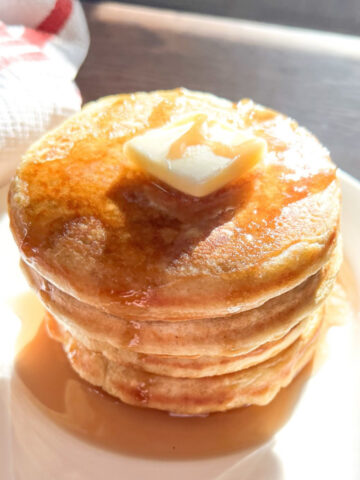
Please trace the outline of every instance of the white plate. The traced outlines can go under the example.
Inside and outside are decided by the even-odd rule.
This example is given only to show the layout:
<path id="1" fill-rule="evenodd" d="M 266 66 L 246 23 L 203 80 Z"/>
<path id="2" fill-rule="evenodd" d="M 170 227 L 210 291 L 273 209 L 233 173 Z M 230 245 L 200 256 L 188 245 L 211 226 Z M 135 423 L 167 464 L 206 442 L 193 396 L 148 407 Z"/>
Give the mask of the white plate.
<path id="1" fill-rule="evenodd" d="M 174 461 L 163 461 L 137 458 L 102 450 L 86 443 L 59 427 L 43 414 L 19 385 L 14 399 L 10 402 L 10 384 L 14 342 L 21 323 L 9 307 L 8 300 L 29 290 L 18 268 L 18 254 L 10 233 L 6 213 L 6 188 L 0 192 L 0 249 L 1 253 L 0 290 L 3 297 L 0 308 L 0 478 L 6 480 L 73 480 L 77 479 L 96 480 L 102 479 L 149 480 L 196 480 L 272 480 L 335 479 L 358 480 L 360 476 L 360 417 L 359 413 L 360 397 L 360 336 L 359 319 L 345 326 L 331 329 L 328 335 L 329 355 L 319 372 L 308 382 L 294 413 L 286 425 L 270 443 L 256 450 L 207 459 Z M 348 175 L 340 172 L 343 194 L 343 230 L 346 255 L 353 269 L 357 282 L 357 290 L 360 296 L 360 257 L 359 253 L 360 233 L 360 184 Z"/>

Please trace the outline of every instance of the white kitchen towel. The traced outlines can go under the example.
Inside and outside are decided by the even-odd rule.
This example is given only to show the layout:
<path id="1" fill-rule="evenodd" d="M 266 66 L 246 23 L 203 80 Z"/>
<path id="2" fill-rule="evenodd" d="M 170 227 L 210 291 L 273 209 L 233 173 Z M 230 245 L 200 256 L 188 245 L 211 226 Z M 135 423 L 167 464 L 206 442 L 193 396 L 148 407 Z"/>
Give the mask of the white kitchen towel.
<path id="1" fill-rule="evenodd" d="M 82 101 L 80 93 L 74 81 L 77 72 L 87 53 L 89 45 L 89 35 L 83 10 L 78 0 L 0 0 L 0 185 L 5 184 L 14 172 L 23 154 L 31 143 L 37 139 L 45 132 L 54 127 L 70 115 L 80 109 Z"/>

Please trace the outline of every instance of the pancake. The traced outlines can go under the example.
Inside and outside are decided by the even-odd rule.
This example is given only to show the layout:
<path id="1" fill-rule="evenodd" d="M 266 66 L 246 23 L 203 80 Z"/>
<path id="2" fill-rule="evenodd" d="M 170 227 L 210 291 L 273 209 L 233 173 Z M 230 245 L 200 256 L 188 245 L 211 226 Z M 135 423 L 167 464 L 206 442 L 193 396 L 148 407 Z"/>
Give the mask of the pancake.
<path id="1" fill-rule="evenodd" d="M 323 323 L 323 307 L 319 308 L 300 336 L 287 348 L 268 360 L 251 367 L 230 374 L 209 376 L 200 378 L 178 378 L 148 373 L 138 368 L 108 360 L 103 354 L 89 350 L 66 331 L 62 338 L 57 333 L 57 338 L 61 340 L 68 358 L 73 368 L 81 377 L 112 395 L 127 403 L 137 406 L 155 408 L 181 414 L 198 414 L 226 410 L 251 404 L 263 405 L 269 403 L 281 388 L 287 385 L 306 364 L 311 358 L 314 353 Z"/>
<path id="2" fill-rule="evenodd" d="M 303 332 L 313 320 L 313 314 L 304 319 L 297 324 L 281 338 L 264 344 L 246 354 L 229 356 L 185 356 L 140 354 L 127 349 L 120 349 L 104 342 L 100 342 L 75 330 L 68 330 L 47 312 L 46 319 L 47 329 L 51 337 L 62 342 L 68 335 L 85 348 L 92 352 L 101 354 L 109 361 L 125 366 L 133 367 L 149 373 L 172 377 L 195 378 L 226 374 L 250 367 L 271 358 L 292 344 Z"/>
<path id="3" fill-rule="evenodd" d="M 81 341 L 86 344 L 88 338 L 117 349 L 127 349 L 137 353 L 161 355 L 196 356 L 211 356 L 215 355 L 230 356 L 245 354 L 267 343 L 276 341 L 281 338 L 303 319 L 314 311 L 330 293 L 342 260 L 342 246 L 340 240 L 332 257 L 319 271 L 292 290 L 270 300 L 258 308 L 222 318 L 177 322 L 128 321 L 101 311 L 79 301 L 58 289 L 43 278 L 27 265 L 22 263 L 23 272 L 49 312 Z"/>
<path id="4" fill-rule="evenodd" d="M 196 414 L 222 411 L 251 404 L 263 405 L 271 401 L 280 389 L 288 384 L 312 357 L 319 339 L 326 330 L 325 308 L 342 261 L 342 248 L 339 224 L 340 192 L 335 168 L 327 151 L 312 134 L 284 115 L 246 100 L 235 103 L 207 94 L 178 89 L 174 90 L 111 96 L 92 103 L 34 144 L 24 157 L 9 188 L 9 209 L 10 225 L 22 259 L 21 264 L 28 281 L 46 307 L 49 334 L 61 343 L 72 367 L 82 378 L 129 404 L 185 414 Z M 194 197 L 171 188 L 144 171 L 125 155 L 126 142 L 149 131 L 198 113 L 224 130 L 267 141 L 264 157 L 226 185 L 203 197 Z"/>
<path id="5" fill-rule="evenodd" d="M 79 113 L 35 143 L 25 155 L 10 186 L 9 195 L 9 211 L 11 228 L 23 259 L 27 264 L 57 288 L 78 300 L 124 320 L 170 322 L 223 317 L 258 307 L 270 299 L 292 289 L 317 272 L 330 259 L 335 247 L 339 228 L 340 194 L 335 168 L 325 148 L 308 132 L 288 117 L 245 100 L 237 104 L 206 94 L 178 89 L 170 91 L 111 96 L 90 104 Z M 221 189 L 203 198 L 194 198 L 174 190 L 151 177 L 132 164 L 123 153 L 124 142 L 152 128 L 156 128 L 185 114 L 204 113 L 213 120 L 242 129 L 267 141 L 268 152 L 263 161 Z"/>

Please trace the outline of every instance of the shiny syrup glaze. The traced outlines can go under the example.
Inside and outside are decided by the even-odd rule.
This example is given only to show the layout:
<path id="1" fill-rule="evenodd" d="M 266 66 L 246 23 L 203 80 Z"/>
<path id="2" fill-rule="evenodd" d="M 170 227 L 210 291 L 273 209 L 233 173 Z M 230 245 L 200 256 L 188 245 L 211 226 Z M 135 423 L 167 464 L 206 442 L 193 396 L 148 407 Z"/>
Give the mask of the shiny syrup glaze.
<path id="1" fill-rule="evenodd" d="M 181 288 L 170 289 L 173 280 L 185 279 L 182 287 L 188 287 L 187 278 L 191 279 L 194 272 L 210 282 L 220 273 L 230 273 L 241 264 L 244 272 L 253 269 L 255 280 L 262 263 L 274 257 L 299 241 L 299 236 L 313 238 L 319 225 L 317 218 L 328 219 L 335 207 L 325 200 L 312 215 L 299 201 L 325 190 L 334 183 L 336 172 L 325 151 L 311 135 L 305 133 L 294 121 L 248 102 L 220 107 L 181 90 L 145 97 L 123 96 L 111 101 L 108 108 L 87 116 L 86 111 L 44 141 L 43 148 L 23 163 L 18 173 L 19 184 L 26 194 L 26 202 L 11 220 L 18 244 L 28 261 L 50 278 L 62 280 L 87 302 L 98 296 L 113 314 L 133 315 L 134 304 L 143 313 L 148 307 L 161 308 L 168 305 L 173 319 L 180 306 L 185 306 Z M 129 164 L 121 151 L 125 141 L 152 128 L 160 127 L 174 115 L 202 111 L 219 121 L 267 140 L 268 152 L 265 160 L 223 188 L 204 198 L 191 198 L 149 177 Z M 259 286 L 245 281 L 232 290 L 230 280 L 221 290 L 216 284 L 207 303 L 212 316 L 219 316 L 224 305 L 234 305 L 239 299 L 239 291 L 247 298 L 258 293 Z M 194 318 L 203 318 L 202 297 L 197 291 L 193 298 L 187 295 L 190 311 L 194 306 Z M 285 271 L 284 278 L 291 281 L 292 269 Z M 295 214 L 290 208 L 295 202 L 299 210 Z M 329 231 L 333 230 L 334 222 L 330 221 Z M 162 317 L 156 313 L 153 319 Z"/>
<path id="2" fill-rule="evenodd" d="M 71 369 L 60 344 L 49 338 L 44 325 L 41 321 L 41 307 L 35 296 L 28 294 L 17 300 L 13 308 L 22 320 L 22 329 L 18 342 L 18 352 L 15 365 L 16 374 L 49 418 L 85 441 L 110 450 L 143 457 L 168 458 L 192 458 L 216 456 L 256 446 L 266 441 L 287 422 L 302 391 L 302 387 L 313 371 L 314 362 L 309 363 L 289 386 L 281 390 L 272 402 L 265 406 L 251 406 L 226 412 L 194 417 L 185 417 L 173 416 L 165 412 L 128 406 L 86 383 Z M 344 311 L 349 315 L 349 302 L 352 310 L 358 310 L 359 303 L 354 280 L 349 266 L 345 263 L 340 275 L 340 282 L 346 293 L 346 297 L 342 294 L 335 299 L 336 308 L 332 308 L 331 303 L 328 309 L 327 320 L 330 325 L 344 323 Z M 324 352 L 320 349 L 320 363 L 324 362 Z M 315 360 L 316 368 L 319 364 L 319 357 Z"/>

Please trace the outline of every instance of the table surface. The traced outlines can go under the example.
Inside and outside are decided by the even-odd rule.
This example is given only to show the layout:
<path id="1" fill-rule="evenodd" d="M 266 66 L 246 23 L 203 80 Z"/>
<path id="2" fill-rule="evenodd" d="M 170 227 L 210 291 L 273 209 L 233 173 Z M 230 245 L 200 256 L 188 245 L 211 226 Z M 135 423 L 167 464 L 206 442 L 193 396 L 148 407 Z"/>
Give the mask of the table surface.
<path id="1" fill-rule="evenodd" d="M 236 20 L 114 3 L 96 4 L 84 3 L 91 36 L 91 47 L 87 58 L 79 73 L 77 80 L 85 102 L 112 93 L 172 88 L 179 86 L 211 92 L 235 101 L 244 97 L 249 97 L 260 103 L 275 108 L 292 117 L 312 131 L 330 150 L 333 160 L 343 169 L 360 179 L 360 38 L 336 34 L 296 29 L 240 20 Z"/>
<path id="2" fill-rule="evenodd" d="M 360 31 L 360 15 L 359 0 L 239 0 L 126 0 L 127 3 L 157 7 L 223 16 L 286 25 L 359 35 Z M 86 0 L 90 2 L 99 3 L 107 0 Z"/>

